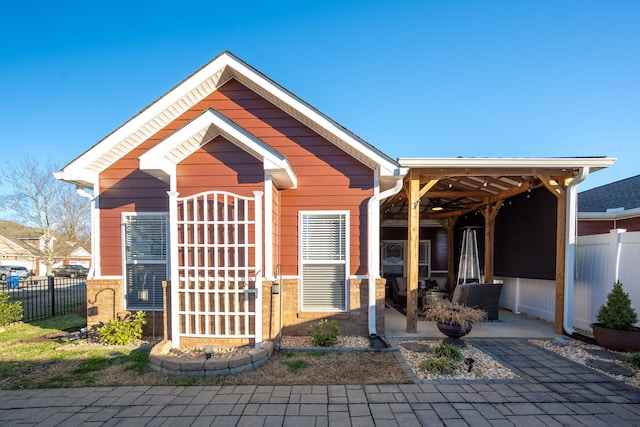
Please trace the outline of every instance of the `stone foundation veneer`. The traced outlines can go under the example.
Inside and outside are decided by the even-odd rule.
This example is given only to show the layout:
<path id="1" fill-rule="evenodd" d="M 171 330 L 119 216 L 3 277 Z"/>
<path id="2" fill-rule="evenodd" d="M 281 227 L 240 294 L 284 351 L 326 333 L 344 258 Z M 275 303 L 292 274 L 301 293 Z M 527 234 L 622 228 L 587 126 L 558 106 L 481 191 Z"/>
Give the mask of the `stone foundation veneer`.
<path id="1" fill-rule="evenodd" d="M 165 340 L 154 346 L 150 353 L 149 357 L 151 369 L 162 373 L 183 376 L 210 376 L 234 374 L 258 367 L 266 362 L 273 353 L 274 346 L 272 342 L 268 341 L 262 342 L 261 347 L 233 357 L 202 359 L 194 359 L 168 356 L 169 351 L 172 347 L 171 340 Z"/>

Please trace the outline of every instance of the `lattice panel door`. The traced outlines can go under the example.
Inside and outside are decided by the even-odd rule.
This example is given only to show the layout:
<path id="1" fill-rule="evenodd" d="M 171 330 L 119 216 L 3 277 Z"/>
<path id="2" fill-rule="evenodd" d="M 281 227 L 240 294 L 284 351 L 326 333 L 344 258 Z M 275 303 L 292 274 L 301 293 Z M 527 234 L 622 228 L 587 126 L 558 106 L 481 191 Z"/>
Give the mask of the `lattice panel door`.
<path id="1" fill-rule="evenodd" d="M 171 268 L 178 274 L 171 281 L 177 285 L 177 305 L 174 303 L 173 312 L 178 315 L 177 322 L 179 337 L 231 338 L 254 338 L 257 346 L 261 340 L 261 306 L 259 292 L 261 286 L 262 228 L 261 193 L 257 191 L 254 197 L 245 197 L 226 192 L 207 192 L 183 198 L 177 198 L 177 266 Z"/>

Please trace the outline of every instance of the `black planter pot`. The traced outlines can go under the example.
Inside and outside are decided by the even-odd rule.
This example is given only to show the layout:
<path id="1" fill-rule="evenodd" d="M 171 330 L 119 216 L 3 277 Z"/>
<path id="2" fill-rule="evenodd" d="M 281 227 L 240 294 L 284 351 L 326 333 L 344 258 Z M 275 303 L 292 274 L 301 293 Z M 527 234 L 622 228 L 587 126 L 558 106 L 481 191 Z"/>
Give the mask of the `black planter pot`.
<path id="1" fill-rule="evenodd" d="M 460 325 L 456 324 L 451 324 L 443 323 L 438 321 L 436 324 L 439 330 L 450 339 L 458 339 L 468 334 L 472 330 L 472 325 L 469 323 L 466 329 L 462 329 Z"/>
<path id="2" fill-rule="evenodd" d="M 592 326 L 594 337 L 597 343 L 601 346 L 610 350 L 625 352 L 636 352 L 640 351 L 640 328 L 635 327 L 630 330 L 623 330 L 607 328 L 600 323 L 595 323 L 590 326 Z"/>

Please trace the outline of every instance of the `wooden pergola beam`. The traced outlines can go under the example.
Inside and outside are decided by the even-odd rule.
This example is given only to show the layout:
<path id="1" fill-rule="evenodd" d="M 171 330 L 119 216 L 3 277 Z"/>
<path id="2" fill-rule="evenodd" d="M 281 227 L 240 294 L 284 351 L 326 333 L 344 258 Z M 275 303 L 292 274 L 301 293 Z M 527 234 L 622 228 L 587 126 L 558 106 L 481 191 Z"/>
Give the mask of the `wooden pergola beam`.
<path id="1" fill-rule="evenodd" d="M 419 191 L 418 198 L 422 198 L 424 195 L 426 193 L 431 189 L 439 182 L 440 178 L 441 177 L 429 177 L 427 182 Z"/>
<path id="2" fill-rule="evenodd" d="M 411 170 L 407 183 L 408 205 L 408 223 L 407 254 L 408 265 L 407 272 L 407 295 L 406 318 L 406 331 L 409 333 L 417 333 L 417 327 L 418 269 L 419 256 L 418 254 L 419 248 L 419 233 L 420 211 L 420 175 L 415 174 Z"/>
<path id="3" fill-rule="evenodd" d="M 501 209 L 505 201 L 501 200 L 492 204 L 488 204 L 480 210 L 485 219 L 484 260 L 484 279 L 485 283 L 492 283 L 494 278 L 494 262 L 495 232 L 495 220 L 500 209 Z"/>

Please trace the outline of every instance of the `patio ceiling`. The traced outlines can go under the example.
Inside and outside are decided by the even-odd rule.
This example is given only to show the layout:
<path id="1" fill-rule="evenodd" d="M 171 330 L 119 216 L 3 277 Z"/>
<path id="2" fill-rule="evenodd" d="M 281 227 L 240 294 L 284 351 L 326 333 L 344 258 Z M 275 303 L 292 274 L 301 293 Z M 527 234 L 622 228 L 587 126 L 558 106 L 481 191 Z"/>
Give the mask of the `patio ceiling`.
<path id="1" fill-rule="evenodd" d="M 524 192 L 529 192 L 544 185 L 553 192 L 558 192 L 577 176 L 580 169 L 586 166 L 594 171 L 610 165 L 613 160 L 600 157 L 585 158 L 519 159 L 497 159 L 457 158 L 449 159 L 398 159 L 400 166 L 410 168 L 411 175 L 419 177 L 420 219 L 440 219 L 460 216 Z M 393 219 L 398 220 L 407 219 L 408 209 L 408 174 L 402 191 L 384 201 L 381 207 L 382 220 Z"/>

